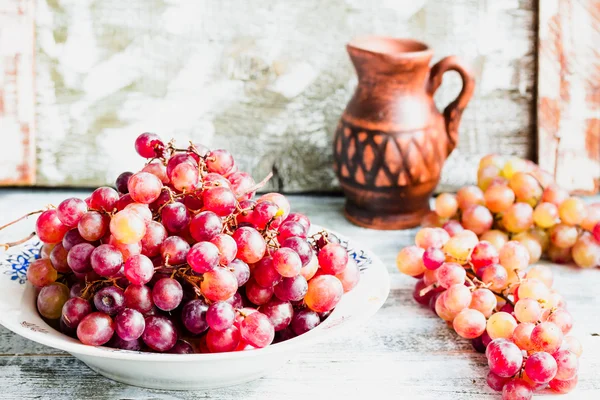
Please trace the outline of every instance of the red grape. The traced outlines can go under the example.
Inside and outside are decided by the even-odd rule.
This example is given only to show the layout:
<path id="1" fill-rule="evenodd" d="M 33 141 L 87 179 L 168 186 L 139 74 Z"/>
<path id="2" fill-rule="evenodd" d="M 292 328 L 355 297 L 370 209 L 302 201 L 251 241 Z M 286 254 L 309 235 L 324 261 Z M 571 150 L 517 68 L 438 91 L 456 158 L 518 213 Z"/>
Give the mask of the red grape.
<path id="1" fill-rule="evenodd" d="M 94 312 L 84 317 L 77 327 L 77 337 L 83 344 L 97 346 L 107 343 L 111 338 L 114 332 L 114 323 L 109 315 L 102 312 Z"/>
<path id="2" fill-rule="evenodd" d="M 52 244 L 61 242 L 64 236 L 69 229 L 69 227 L 62 222 L 58 217 L 57 209 L 50 209 L 41 213 L 37 220 L 35 229 L 36 233 L 42 242 L 47 243 L 52 243 Z"/>
<path id="3" fill-rule="evenodd" d="M 165 352 L 171 349 L 177 341 L 177 332 L 175 326 L 168 318 L 161 316 L 150 316 L 145 319 L 145 329 L 142 335 L 142 339 L 146 345 L 147 345 L 152 349 L 159 352 Z"/>
<path id="4" fill-rule="evenodd" d="M 66 226 L 73 228 L 78 225 L 79 221 L 88 210 L 87 204 L 83 200 L 76 198 L 68 198 L 60 203 L 57 208 L 57 216 L 60 221 Z"/>

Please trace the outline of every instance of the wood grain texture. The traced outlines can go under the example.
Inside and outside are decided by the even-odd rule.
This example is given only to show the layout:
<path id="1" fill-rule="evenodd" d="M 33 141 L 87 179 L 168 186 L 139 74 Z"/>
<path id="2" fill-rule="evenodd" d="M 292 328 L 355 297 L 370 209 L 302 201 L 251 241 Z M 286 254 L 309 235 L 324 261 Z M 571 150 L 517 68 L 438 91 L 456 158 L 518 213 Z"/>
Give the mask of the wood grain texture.
<path id="1" fill-rule="evenodd" d="M 35 163 L 34 78 L 34 0 L 0 0 L 0 138 L 4 152 L 0 158 L 0 185 L 25 185 L 35 183 Z"/>
<path id="2" fill-rule="evenodd" d="M 538 129 L 538 143 L 539 163 L 544 169 L 555 172 L 557 182 L 569 190 L 594 193 L 600 190 L 600 50 L 598 46 L 600 42 L 600 2 L 596 0 L 540 0 L 539 27 Z"/>
<path id="3" fill-rule="evenodd" d="M 339 399 L 392 398 L 454 400 L 499 399 L 499 395 L 488 388 L 485 382 L 487 368 L 484 356 L 473 351 L 468 340 L 460 339 L 426 308 L 420 306 L 411 299 L 414 279 L 397 273 L 395 266 L 395 258 L 398 250 L 413 241 L 415 230 L 380 232 L 357 227 L 346 221 L 342 214 L 343 199 L 339 197 L 290 196 L 293 209 L 307 214 L 313 222 L 334 229 L 372 249 L 388 267 L 391 279 L 390 296 L 380 311 L 360 328 L 304 350 L 281 369 L 254 382 L 234 387 L 206 392 L 183 392 L 148 390 L 113 382 L 97 375 L 73 357 L 22 339 L 0 327 L 0 399 L 60 398 L 65 399 L 214 399 L 218 400 L 245 399 Z M 600 338 L 591 334 L 600 332 L 596 315 L 600 305 L 597 289 L 600 284 L 600 270 L 580 270 L 573 267 L 556 265 L 554 269 L 556 287 L 565 297 L 575 321 L 574 335 L 580 339 L 584 347 L 580 370 L 580 382 L 576 392 L 559 397 L 545 393 L 534 398 L 551 400 L 596 399 L 600 397 L 600 382 L 597 372 L 600 368 Z M 74 195 L 85 197 L 85 192 L 38 191 L 33 193 L 0 190 L 0 224 L 27 210 Z"/>
<path id="4" fill-rule="evenodd" d="M 413 37 L 431 45 L 435 52 L 433 62 L 454 53 L 472 64 L 478 84 L 475 95 L 462 120 L 458 147 L 445 166 L 440 190 L 475 181 L 474 167 L 481 156 L 492 151 L 532 158 L 534 154 L 533 88 L 535 72 L 535 0 L 385 0 L 374 2 L 343 0 L 282 2 L 274 0 L 177 1 L 105 0 L 101 2 L 37 0 L 36 99 L 39 143 L 37 147 L 38 184 L 47 185 L 95 186 L 112 182 L 117 175 L 138 165 L 131 143 L 139 133 L 149 130 L 184 141 L 190 138 L 215 147 L 231 148 L 242 168 L 260 179 L 271 171 L 276 174 L 269 187 L 290 192 L 340 190 L 332 169 L 332 142 L 336 124 L 356 84 L 356 76 L 343 46 L 354 37 L 367 34 Z M 435 98 L 441 110 L 455 98 L 461 85 L 458 74 L 447 74 Z"/>

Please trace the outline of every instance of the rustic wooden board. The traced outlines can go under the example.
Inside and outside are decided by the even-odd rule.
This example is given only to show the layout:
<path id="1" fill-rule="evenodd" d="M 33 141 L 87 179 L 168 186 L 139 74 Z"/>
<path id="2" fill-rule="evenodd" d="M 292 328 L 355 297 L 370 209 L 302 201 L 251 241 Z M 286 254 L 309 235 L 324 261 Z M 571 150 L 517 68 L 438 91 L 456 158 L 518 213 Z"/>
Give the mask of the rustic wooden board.
<path id="1" fill-rule="evenodd" d="M 593 193 L 600 190 L 600 47 L 600 0 L 540 0 L 538 49 L 539 55 L 538 96 L 538 149 L 540 165 L 550 171 L 554 171 L 558 182 L 569 190 Z"/>
<path id="2" fill-rule="evenodd" d="M 122 171 L 140 166 L 131 144 L 137 134 L 148 129 L 182 141 L 190 138 L 217 147 L 231 148 L 242 167 L 260 179 L 273 169 L 275 176 L 268 187 L 290 192 L 339 190 L 332 169 L 331 143 L 336 123 L 357 82 L 344 46 L 354 36 L 373 33 L 415 38 L 428 42 L 435 50 L 434 61 L 454 53 L 472 64 L 478 81 L 475 96 L 463 116 L 459 146 L 446 164 L 440 190 L 475 181 L 475 166 L 480 156 L 493 151 L 533 158 L 535 151 L 534 123 L 535 39 L 535 0 L 390 0 L 366 3 L 361 0 L 309 0 L 300 2 L 225 0 L 220 2 L 119 0 L 57 2 L 53 0 L 36 0 L 36 111 L 38 130 L 37 158 L 38 184 L 53 186 L 96 186 L 110 182 Z M 461 79 L 449 73 L 435 98 L 441 108 L 455 98 Z"/>
<path id="3" fill-rule="evenodd" d="M 125 385 L 100 377 L 70 355 L 56 351 L 23 339 L 0 327 L 0 399 L 60 398 L 65 399 L 189 399 L 208 398 L 218 400 L 242 399 L 246 400 L 283 399 L 302 400 L 311 399 L 384 399 L 391 398 L 455 400 L 499 399 L 499 395 L 487 387 L 485 380 L 487 369 L 484 356 L 473 351 L 468 340 L 460 339 L 426 308 L 420 306 L 411 299 L 415 279 L 397 273 L 395 266 L 395 257 L 399 249 L 413 242 L 415 230 L 399 231 L 372 231 L 351 225 L 342 215 L 343 199 L 338 197 L 290 196 L 293 210 L 306 213 L 312 221 L 340 232 L 372 249 L 388 267 L 391 279 L 391 293 L 383 308 L 362 327 L 302 351 L 278 371 L 248 384 L 205 392 L 183 392 L 148 390 Z M 600 285 L 600 270 L 581 270 L 567 266 L 555 266 L 555 286 L 565 297 L 576 322 L 574 332 L 584 345 L 578 389 L 571 394 L 560 396 L 545 393 L 534 398 L 551 400 L 600 399 L 600 338 L 591 334 L 600 333 L 597 317 L 600 301 L 597 290 Z M 0 192 L 0 224 L 25 212 L 48 203 L 55 203 L 70 195 L 86 196 L 84 192 L 40 191 L 33 194 L 5 190 Z"/>
<path id="4" fill-rule="evenodd" d="M 23 185 L 35 183 L 35 168 L 34 73 L 34 0 L 0 0 L 0 138 L 3 150 L 0 159 L 0 185 Z"/>

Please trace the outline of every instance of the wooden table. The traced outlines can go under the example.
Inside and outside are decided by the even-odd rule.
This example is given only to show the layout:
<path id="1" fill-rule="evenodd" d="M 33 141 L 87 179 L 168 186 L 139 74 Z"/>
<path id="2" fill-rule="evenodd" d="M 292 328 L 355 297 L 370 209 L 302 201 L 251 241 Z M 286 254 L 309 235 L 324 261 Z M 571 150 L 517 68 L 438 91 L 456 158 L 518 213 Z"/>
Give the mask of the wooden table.
<path id="1" fill-rule="evenodd" d="M 191 392 L 149 390 L 114 382 L 96 374 L 69 354 L 31 342 L 0 327 L 0 399 L 144 399 L 148 398 L 187 399 L 326 399 L 500 399 L 499 395 L 487 387 L 485 380 L 487 369 L 485 357 L 473 351 L 469 341 L 460 338 L 427 308 L 418 305 L 411 297 L 415 279 L 399 274 L 395 266 L 395 257 L 399 249 L 413 242 L 415 230 L 385 232 L 368 230 L 351 225 L 342 215 L 343 198 L 338 197 L 290 196 L 293 209 L 309 216 L 313 222 L 338 231 L 372 249 L 388 266 L 391 278 L 391 292 L 385 305 L 365 326 L 300 353 L 280 370 L 251 383 L 225 389 Z M 579 386 L 575 392 L 565 396 L 538 395 L 534 398 L 569 399 L 600 399 L 600 338 L 595 334 L 600 332 L 600 270 L 581 270 L 574 267 L 556 265 L 555 270 L 555 285 L 565 297 L 576 322 L 573 332 L 582 342 L 585 350 L 581 358 Z M 68 196 L 86 196 L 85 192 L 9 190 L 0 190 L 0 224 L 49 203 L 57 204 Z"/>

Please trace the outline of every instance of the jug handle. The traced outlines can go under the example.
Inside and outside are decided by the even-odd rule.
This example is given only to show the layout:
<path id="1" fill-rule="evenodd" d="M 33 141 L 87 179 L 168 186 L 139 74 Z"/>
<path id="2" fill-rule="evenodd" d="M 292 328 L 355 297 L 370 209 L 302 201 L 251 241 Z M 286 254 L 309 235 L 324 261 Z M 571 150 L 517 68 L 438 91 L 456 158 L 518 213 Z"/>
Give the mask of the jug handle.
<path id="1" fill-rule="evenodd" d="M 445 123 L 446 132 L 448 137 L 448 145 L 447 154 L 449 155 L 456 146 L 458 138 L 458 129 L 463 111 L 468 104 L 474 92 L 475 82 L 473 75 L 467 65 L 462 62 L 455 56 L 449 56 L 442 59 L 431 68 L 428 84 L 428 91 L 432 97 L 442 82 L 444 73 L 451 70 L 459 73 L 463 84 L 462 89 L 457 98 L 446 107 L 443 112 Z"/>

